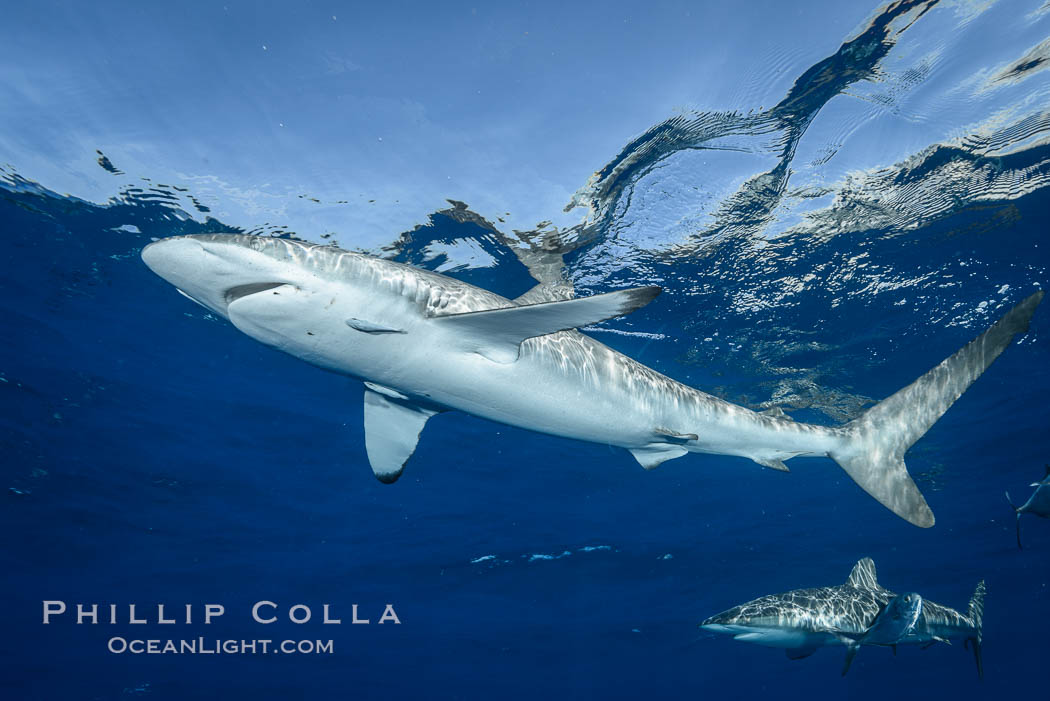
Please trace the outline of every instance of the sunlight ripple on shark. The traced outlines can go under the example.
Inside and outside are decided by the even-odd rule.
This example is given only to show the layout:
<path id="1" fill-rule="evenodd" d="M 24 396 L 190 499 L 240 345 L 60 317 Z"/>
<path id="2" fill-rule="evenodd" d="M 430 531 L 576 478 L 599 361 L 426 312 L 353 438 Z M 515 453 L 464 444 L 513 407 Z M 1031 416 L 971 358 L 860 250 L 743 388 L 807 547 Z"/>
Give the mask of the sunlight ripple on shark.
<path id="1" fill-rule="evenodd" d="M 761 597 L 708 618 L 698 625 L 706 630 L 733 635 L 735 640 L 782 648 L 791 660 L 810 656 L 821 646 L 846 645 L 847 653 L 842 673 L 846 674 L 859 648 L 864 645 L 885 646 L 895 649 L 898 644 L 919 644 L 925 647 L 938 642 L 949 643 L 951 638 L 963 638 L 967 646 L 972 646 L 979 676 L 983 676 L 981 650 L 985 586 L 983 580 L 977 584 L 966 615 L 923 598 L 916 593 L 897 595 L 878 584 L 874 563 L 870 558 L 864 558 L 855 565 L 846 583 L 839 586 L 803 589 Z"/>
<path id="2" fill-rule="evenodd" d="M 574 329 L 638 310 L 659 295 L 660 287 L 626 289 L 587 297 L 535 303 L 528 293 L 514 301 L 449 277 L 383 259 L 301 241 L 234 234 L 210 234 L 168 238 L 149 244 L 142 252 L 143 262 L 186 296 L 225 318 L 252 338 L 323 368 L 365 381 L 365 443 L 371 466 L 380 481 L 395 482 L 414 450 L 426 421 L 438 411 L 456 409 L 499 422 L 554 435 L 624 447 L 648 470 L 690 452 L 742 456 L 771 469 L 788 471 L 783 461 L 795 457 L 831 457 L 868 493 L 899 516 L 920 527 L 933 526 L 934 515 L 906 470 L 903 455 L 1018 335 L 1026 331 L 1043 291 L 1026 298 L 983 334 L 913 383 L 840 428 L 798 423 L 783 415 L 759 414 L 671 380 Z"/>

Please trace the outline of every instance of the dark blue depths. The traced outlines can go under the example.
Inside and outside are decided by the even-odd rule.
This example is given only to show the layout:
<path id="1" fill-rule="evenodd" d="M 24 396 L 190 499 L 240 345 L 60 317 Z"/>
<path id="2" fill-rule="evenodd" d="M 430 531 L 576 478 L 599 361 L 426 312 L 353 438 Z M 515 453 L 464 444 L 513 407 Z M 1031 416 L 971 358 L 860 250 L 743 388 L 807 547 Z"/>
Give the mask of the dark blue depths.
<path id="1" fill-rule="evenodd" d="M 1050 604 L 1050 522 L 1027 519 L 1024 551 L 1017 550 L 1004 490 L 1023 495 L 1050 458 L 1046 435 L 1050 312 L 1040 309 L 1026 342 L 1011 348 L 907 456 L 938 518 L 933 530 L 917 530 L 874 503 L 828 460 L 795 460 L 785 475 L 734 458 L 687 456 L 646 474 L 625 451 L 525 432 L 452 412 L 434 417 L 399 483 L 383 486 L 372 477 L 364 453 L 360 382 L 325 373 L 259 345 L 179 296 L 141 264 L 137 253 L 150 237 L 223 229 L 219 222 L 178 217 L 162 203 L 130 199 L 99 207 L 12 180 L 0 190 L 0 225 L 7 253 L 1 295 L 5 328 L 0 363 L 4 634 L 0 642 L 4 698 L 534 698 L 628 698 L 706 694 L 726 698 L 839 696 L 878 698 L 1042 696 Z M 697 354 L 693 341 L 714 331 L 758 344 L 777 344 L 777 328 L 813 328 L 837 347 L 793 362 L 822 365 L 826 382 L 875 399 L 889 394 L 955 350 L 981 328 L 947 326 L 879 295 L 832 307 L 819 299 L 759 318 L 721 313 L 719 292 L 686 295 L 718 262 L 678 260 L 658 271 L 669 293 L 616 328 L 665 334 L 657 340 L 601 332 L 600 339 L 676 378 L 751 405 L 768 398 L 770 381 L 741 361 Z M 861 651 L 848 677 L 839 679 L 843 649 L 826 649 L 805 660 L 697 631 L 697 621 L 766 592 L 841 583 L 861 556 L 874 557 L 882 584 L 962 608 L 979 578 L 988 579 L 984 682 L 978 685 L 971 658 L 960 646 Z M 1018 268 L 1046 265 L 1042 239 L 1050 197 L 1040 192 L 1005 206 L 963 212 L 901 239 L 872 232 L 800 248 L 790 267 L 813 266 L 862 246 L 887 268 L 923 270 L 969 260 L 982 271 L 974 286 L 947 290 L 972 304 L 1010 283 L 1018 300 L 1032 285 Z M 332 639 L 332 655 L 115 655 L 105 650 L 110 637 Z M 136 604 L 153 619 L 156 604 L 196 605 L 194 625 L 74 625 L 69 614 L 42 626 L 41 601 Z M 437 213 L 397 251 L 407 261 L 424 241 L 481 236 L 476 226 Z M 530 286 L 526 272 L 511 256 L 494 267 L 465 272 L 471 282 L 513 296 Z M 250 606 L 261 599 L 279 603 L 280 622 L 264 627 L 251 621 Z M 295 626 L 284 618 L 292 604 L 310 605 L 315 619 Z M 205 603 L 223 603 L 226 615 L 209 626 L 199 624 Z M 394 605 L 401 625 L 377 623 L 386 603 Z M 343 625 L 319 623 L 324 603 Z M 352 604 L 371 625 L 350 625 Z M 797 418 L 831 421 L 808 408 Z M 144 233 L 113 229 L 131 223 Z"/>

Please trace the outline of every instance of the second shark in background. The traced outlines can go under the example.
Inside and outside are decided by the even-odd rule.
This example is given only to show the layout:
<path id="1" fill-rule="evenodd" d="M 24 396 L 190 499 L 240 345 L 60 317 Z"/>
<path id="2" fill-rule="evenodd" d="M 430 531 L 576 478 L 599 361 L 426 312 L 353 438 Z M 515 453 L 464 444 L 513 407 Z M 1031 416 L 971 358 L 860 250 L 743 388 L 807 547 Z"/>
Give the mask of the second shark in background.
<path id="1" fill-rule="evenodd" d="M 736 640 L 784 649 L 790 659 L 806 658 L 822 646 L 846 645 L 847 653 L 842 674 L 846 674 L 858 650 L 865 644 L 896 648 L 897 644 L 919 644 L 926 647 L 936 642 L 948 642 L 953 638 L 963 638 L 967 647 L 972 646 L 979 675 L 983 677 L 981 650 L 983 609 L 985 586 L 983 580 L 978 584 L 965 614 L 923 598 L 917 592 L 898 595 L 878 584 L 874 563 L 869 557 L 857 562 L 844 585 L 794 590 L 780 594 L 767 595 L 740 605 L 704 620 L 700 626 L 706 630 L 733 635 Z"/>
<path id="2" fill-rule="evenodd" d="M 1006 498 L 1015 511 L 1017 519 L 1017 539 L 1018 549 L 1022 548 L 1020 532 L 1020 517 L 1022 513 L 1029 513 L 1044 518 L 1050 518 L 1050 465 L 1045 465 L 1046 471 L 1043 479 L 1030 485 L 1036 489 L 1026 502 L 1019 507 L 1014 506 L 1007 491 Z"/>

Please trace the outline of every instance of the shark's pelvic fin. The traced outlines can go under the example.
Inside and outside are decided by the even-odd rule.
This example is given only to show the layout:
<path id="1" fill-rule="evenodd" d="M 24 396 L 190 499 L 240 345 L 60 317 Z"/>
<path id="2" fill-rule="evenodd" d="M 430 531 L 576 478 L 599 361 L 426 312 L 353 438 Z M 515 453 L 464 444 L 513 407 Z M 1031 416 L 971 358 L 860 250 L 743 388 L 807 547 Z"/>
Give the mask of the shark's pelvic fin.
<path id="1" fill-rule="evenodd" d="M 588 297 L 433 317 L 430 322 L 461 333 L 464 346 L 496 362 L 509 363 L 517 360 L 520 343 L 526 339 L 584 326 L 627 314 L 649 303 L 663 290 L 654 286 L 622 290 Z"/>
<path id="2" fill-rule="evenodd" d="M 663 443 L 655 443 L 639 448 L 632 448 L 630 451 L 637 461 L 647 470 L 651 470 L 657 467 L 665 461 L 680 457 L 688 453 L 686 449 L 678 445 Z"/>
<path id="3" fill-rule="evenodd" d="M 753 461 L 764 467 L 783 472 L 790 472 L 790 470 L 783 461 L 775 459 L 756 459 Z"/>
<path id="4" fill-rule="evenodd" d="M 796 660 L 805 658 L 815 653 L 817 649 L 815 646 L 800 646 L 802 647 L 790 648 L 785 648 L 785 654 L 789 659 Z"/>
<path id="5" fill-rule="evenodd" d="M 371 334 L 387 334 L 394 333 L 401 334 L 406 333 L 404 330 L 390 327 L 385 325 L 379 324 L 365 320 L 354 318 L 349 318 L 345 323 L 350 327 L 358 331 Z"/>
<path id="6" fill-rule="evenodd" d="M 847 585 L 858 589 L 881 590 L 881 586 L 878 584 L 875 566 L 873 560 L 866 556 L 855 564 L 846 582 Z"/>
<path id="7" fill-rule="evenodd" d="M 935 524 L 933 513 L 907 471 L 903 457 L 908 448 L 928 430 L 1013 340 L 1014 336 L 1027 331 L 1031 317 L 1044 295 L 1040 290 L 1022 301 L 985 332 L 911 384 L 874 406 L 842 429 L 844 440 L 841 448 L 831 451 L 830 455 L 864 490 L 889 509 L 914 525 L 927 528 Z"/>
<path id="8" fill-rule="evenodd" d="M 437 412 L 410 402 L 401 393 L 368 382 L 364 396 L 364 418 L 366 451 L 375 476 L 383 483 L 393 483 L 399 478 L 406 462 L 415 450 L 421 432 L 427 420 Z"/>

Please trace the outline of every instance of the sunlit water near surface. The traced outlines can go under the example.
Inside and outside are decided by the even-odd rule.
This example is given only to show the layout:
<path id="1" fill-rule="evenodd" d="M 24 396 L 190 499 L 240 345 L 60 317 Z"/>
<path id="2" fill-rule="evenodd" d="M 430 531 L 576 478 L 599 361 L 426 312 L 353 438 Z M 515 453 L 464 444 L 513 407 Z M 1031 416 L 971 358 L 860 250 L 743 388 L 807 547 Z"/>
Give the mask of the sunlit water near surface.
<path id="1" fill-rule="evenodd" d="M 799 420 L 833 425 L 849 420 L 947 357 L 1048 280 L 1050 153 L 1050 6 L 1038 3 L 903 2 L 853 9 L 855 30 L 826 29 L 821 57 L 784 37 L 725 80 L 725 103 L 675 109 L 587 167 L 594 176 L 568 183 L 559 207 L 526 223 L 507 200 L 433 177 L 428 188 L 451 201 L 427 209 L 406 229 L 356 231 L 355 218 L 398 184 L 332 186 L 327 153 L 317 152 L 321 178 L 226 181 L 149 158 L 152 149 L 108 136 L 67 163 L 29 137 L 28 117 L 6 117 L 0 147 L 0 225 L 8 263 L 0 284 L 5 331 L 0 353 L 4 634 L 0 646 L 4 698 L 522 698 L 754 697 L 987 698 L 1044 696 L 1050 601 L 1050 521 L 1023 518 L 1025 550 L 1018 551 L 1004 490 L 1023 500 L 1049 460 L 1050 309 L 1039 308 L 1030 328 L 907 455 L 909 468 L 938 518 L 929 531 L 910 526 L 867 497 L 831 460 L 793 460 L 786 475 L 740 459 L 690 455 L 645 473 L 626 451 L 530 433 L 450 411 L 432 418 L 399 483 L 377 483 L 365 459 L 360 381 L 328 374 L 261 346 L 177 293 L 143 266 L 138 253 L 151 240 L 179 234 L 236 231 L 330 242 L 441 272 L 513 298 L 537 284 L 573 285 L 580 296 L 636 285 L 662 285 L 665 294 L 637 313 L 584 329 L 596 339 L 686 384 L 755 409 L 780 407 Z M 847 677 L 839 678 L 844 649 L 830 647 L 803 661 L 697 630 L 699 620 L 761 594 L 841 583 L 864 555 L 874 558 L 883 585 L 963 609 L 979 579 L 987 580 L 983 683 L 961 645 L 861 650 Z M 333 639 L 334 655 L 196 656 L 109 654 L 105 644 L 112 636 Z M 42 599 L 89 603 L 226 605 L 222 623 L 181 625 L 40 625 Z M 254 625 L 249 607 L 262 600 L 313 607 L 311 623 Z M 41 106 L 12 69 L 3 70 L 12 104 Z M 402 625 L 376 624 L 387 603 L 394 604 Z M 327 627 L 316 619 L 326 602 L 344 625 Z M 349 625 L 353 603 L 372 625 Z"/>

